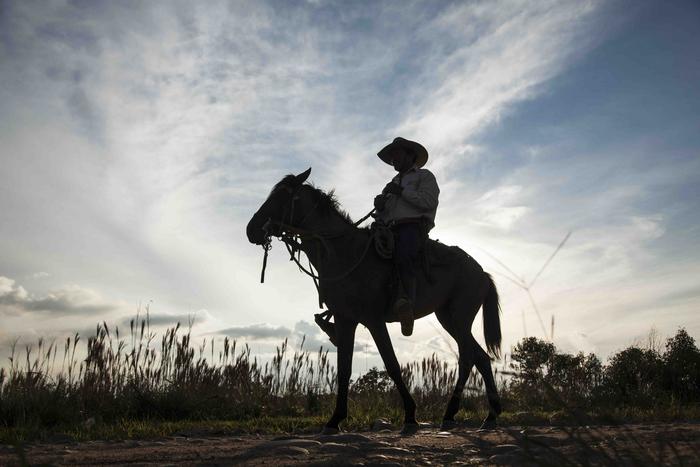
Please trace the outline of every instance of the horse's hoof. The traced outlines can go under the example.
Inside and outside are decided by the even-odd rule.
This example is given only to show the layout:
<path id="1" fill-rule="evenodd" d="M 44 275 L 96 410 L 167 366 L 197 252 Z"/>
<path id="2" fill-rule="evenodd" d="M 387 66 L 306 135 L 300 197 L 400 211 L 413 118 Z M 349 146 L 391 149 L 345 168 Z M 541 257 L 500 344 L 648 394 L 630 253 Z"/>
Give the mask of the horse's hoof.
<path id="1" fill-rule="evenodd" d="M 496 428 L 496 423 L 495 419 L 491 419 L 487 418 L 481 423 L 480 430 L 492 430 Z"/>
<path id="2" fill-rule="evenodd" d="M 454 420 L 443 420 L 441 424 L 440 429 L 444 431 L 448 431 L 457 427 L 458 423 Z"/>
<path id="3" fill-rule="evenodd" d="M 415 434 L 419 431 L 420 427 L 421 426 L 417 423 L 405 423 L 400 433 L 400 434 L 405 435 L 411 435 Z"/>
<path id="4" fill-rule="evenodd" d="M 324 426 L 320 434 L 323 435 L 335 435 L 340 433 L 340 432 L 339 428 L 334 427 Z"/>

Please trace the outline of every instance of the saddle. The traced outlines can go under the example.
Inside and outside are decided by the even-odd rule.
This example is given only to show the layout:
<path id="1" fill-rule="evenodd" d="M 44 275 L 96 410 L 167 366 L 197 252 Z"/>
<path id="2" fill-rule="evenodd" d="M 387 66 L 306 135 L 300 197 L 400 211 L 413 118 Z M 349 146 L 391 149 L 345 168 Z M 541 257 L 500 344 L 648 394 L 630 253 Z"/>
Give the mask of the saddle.
<path id="1" fill-rule="evenodd" d="M 420 225 L 421 234 L 418 255 L 419 268 L 424 273 L 426 278 L 429 283 L 434 283 L 434 278 L 431 273 L 431 266 L 439 264 L 444 264 L 454 260 L 456 257 L 466 253 L 458 247 L 445 245 L 438 240 L 430 239 L 428 235 L 430 227 L 427 221 L 422 221 Z M 395 235 L 390 226 L 375 222 L 370 226 L 373 236 L 375 249 L 380 257 L 387 259 L 392 259 L 395 245 Z"/>
<path id="2" fill-rule="evenodd" d="M 421 225 L 421 239 L 418 255 L 419 259 L 418 272 L 422 271 L 428 283 L 433 284 L 435 279 L 431 273 L 431 267 L 443 264 L 448 264 L 464 256 L 471 257 L 458 246 L 450 246 L 428 237 L 429 226 L 425 221 Z M 393 260 L 393 255 L 395 243 L 395 235 L 390 226 L 382 223 L 374 222 L 370 228 L 376 252 L 382 258 L 389 261 Z M 337 346 L 335 330 L 335 325 L 331 320 L 333 316 L 331 309 L 314 315 L 316 324 L 327 334 L 332 344 Z M 395 297 L 398 292 L 399 282 L 398 273 L 395 269 L 390 286 Z"/>

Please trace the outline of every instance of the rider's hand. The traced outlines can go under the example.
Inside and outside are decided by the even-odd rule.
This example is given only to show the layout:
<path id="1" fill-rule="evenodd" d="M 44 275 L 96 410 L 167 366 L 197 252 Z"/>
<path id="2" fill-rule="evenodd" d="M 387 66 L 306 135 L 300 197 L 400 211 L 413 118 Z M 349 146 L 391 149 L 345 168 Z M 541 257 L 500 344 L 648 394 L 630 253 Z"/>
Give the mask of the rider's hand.
<path id="1" fill-rule="evenodd" d="M 389 182 L 385 187 L 382 192 L 384 194 L 393 194 L 399 196 L 400 196 L 403 190 L 403 187 L 398 184 L 393 182 Z"/>
<path id="2" fill-rule="evenodd" d="M 381 195 L 377 195 L 374 199 L 374 205 L 377 211 L 381 211 L 384 210 L 386 202 L 386 198 L 385 196 L 380 194 Z"/>

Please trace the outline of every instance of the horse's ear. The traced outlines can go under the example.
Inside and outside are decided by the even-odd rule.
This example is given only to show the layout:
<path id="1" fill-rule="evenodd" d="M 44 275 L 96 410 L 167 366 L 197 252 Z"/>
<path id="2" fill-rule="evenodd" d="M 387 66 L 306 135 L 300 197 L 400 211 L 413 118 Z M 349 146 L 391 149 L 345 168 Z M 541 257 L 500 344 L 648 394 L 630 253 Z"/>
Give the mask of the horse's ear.
<path id="1" fill-rule="evenodd" d="M 305 171 L 297 175 L 296 174 L 295 181 L 297 185 L 299 185 L 303 184 L 307 179 L 309 176 L 311 172 L 311 168 L 310 168 Z"/>

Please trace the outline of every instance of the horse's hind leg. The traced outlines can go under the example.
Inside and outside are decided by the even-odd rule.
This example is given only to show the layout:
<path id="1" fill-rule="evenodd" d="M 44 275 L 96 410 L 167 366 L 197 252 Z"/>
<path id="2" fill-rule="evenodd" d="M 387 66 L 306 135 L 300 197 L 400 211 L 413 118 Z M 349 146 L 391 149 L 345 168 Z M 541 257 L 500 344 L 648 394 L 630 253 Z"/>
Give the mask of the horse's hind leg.
<path id="1" fill-rule="evenodd" d="M 473 338 L 466 323 L 462 325 L 454 323 L 453 317 L 448 313 L 435 313 L 439 321 L 452 337 L 456 340 L 459 351 L 458 376 L 456 384 L 452 395 L 449 401 L 444 415 L 442 424 L 445 429 L 455 425 L 454 417 L 459 410 L 462 394 L 472 368 L 474 360 L 474 350 L 471 344 Z"/>
<path id="2" fill-rule="evenodd" d="M 487 417 L 482 424 L 481 428 L 492 428 L 495 424 L 496 417 L 502 412 L 501 404 L 493 374 L 489 356 L 485 350 L 473 339 L 475 364 L 477 369 L 483 378 L 486 389 L 487 397 L 490 409 Z"/>

